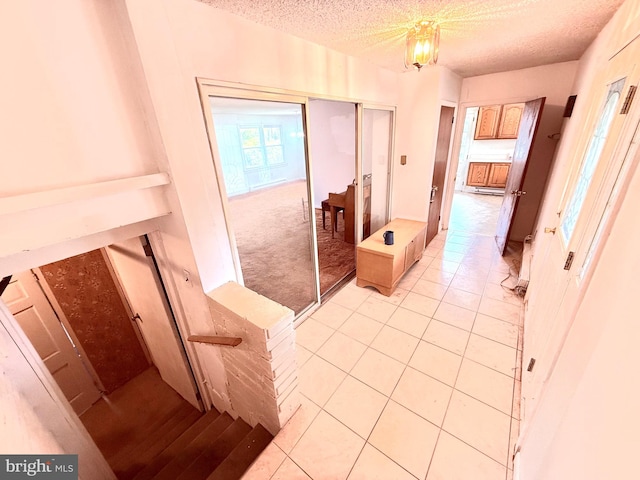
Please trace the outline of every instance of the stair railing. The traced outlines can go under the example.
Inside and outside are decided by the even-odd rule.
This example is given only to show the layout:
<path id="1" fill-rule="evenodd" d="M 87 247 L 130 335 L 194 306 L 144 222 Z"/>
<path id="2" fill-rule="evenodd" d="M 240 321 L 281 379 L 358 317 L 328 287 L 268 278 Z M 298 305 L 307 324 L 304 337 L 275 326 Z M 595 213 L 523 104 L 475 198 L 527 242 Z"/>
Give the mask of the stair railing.
<path id="1" fill-rule="evenodd" d="M 215 336 L 193 335 L 187 338 L 188 341 L 208 344 L 215 345 L 235 347 L 239 345 L 242 341 L 242 338 L 238 337 Z"/>

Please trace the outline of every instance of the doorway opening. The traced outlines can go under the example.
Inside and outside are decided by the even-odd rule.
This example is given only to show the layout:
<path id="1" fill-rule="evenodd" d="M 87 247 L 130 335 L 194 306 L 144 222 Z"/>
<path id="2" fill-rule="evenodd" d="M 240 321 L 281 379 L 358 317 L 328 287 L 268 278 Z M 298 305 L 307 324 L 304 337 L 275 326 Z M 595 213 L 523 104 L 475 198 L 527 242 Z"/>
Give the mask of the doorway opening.
<path id="1" fill-rule="evenodd" d="M 167 298 L 164 293 L 159 273 L 156 269 L 147 237 L 143 235 L 12 275 L 0 297 L 29 340 L 94 441 L 119 478 L 130 478 L 127 473 L 140 468 L 144 455 L 151 456 L 155 451 L 143 449 L 144 441 L 171 438 L 167 425 L 175 427 L 174 433 L 178 435 L 180 422 L 193 422 L 202 415 L 202 402 Z"/>
<path id="2" fill-rule="evenodd" d="M 456 233 L 471 233 L 492 236 L 496 233 L 498 217 L 506 186 L 506 179 L 513 156 L 516 138 L 475 138 L 478 124 L 479 107 L 470 107 L 466 109 L 460 145 L 457 169 L 455 175 L 454 192 L 449 223 L 449 230 Z"/>
<path id="3" fill-rule="evenodd" d="M 509 250 L 522 250 L 523 242 L 532 234 L 555 149 L 555 142 L 551 137 L 535 142 L 543 114 L 545 97 L 525 102 L 511 104 L 467 107 L 465 111 L 456 174 L 454 178 L 448 227 L 451 231 L 494 236 L 498 251 L 502 256 Z M 547 123 L 561 125 L 563 114 L 553 107 L 544 112 Z"/>

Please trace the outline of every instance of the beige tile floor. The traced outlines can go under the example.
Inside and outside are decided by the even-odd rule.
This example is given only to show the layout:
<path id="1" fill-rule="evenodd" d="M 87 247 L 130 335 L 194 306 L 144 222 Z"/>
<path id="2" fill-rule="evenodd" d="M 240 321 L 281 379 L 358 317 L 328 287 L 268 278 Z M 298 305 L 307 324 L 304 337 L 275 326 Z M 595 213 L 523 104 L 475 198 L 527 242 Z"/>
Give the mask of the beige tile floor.
<path id="1" fill-rule="evenodd" d="M 297 349 L 302 406 L 243 478 L 250 479 L 352 479 L 502 480 L 512 478 L 511 454 L 519 426 L 519 399 L 521 350 L 521 299 L 499 285 L 518 261 L 515 253 L 500 258 L 491 236 L 442 232 L 425 251 L 423 258 L 409 270 L 392 296 L 387 298 L 370 288 L 358 288 L 353 281 L 317 310 L 297 329 Z M 514 285 L 513 276 L 504 285 Z"/>

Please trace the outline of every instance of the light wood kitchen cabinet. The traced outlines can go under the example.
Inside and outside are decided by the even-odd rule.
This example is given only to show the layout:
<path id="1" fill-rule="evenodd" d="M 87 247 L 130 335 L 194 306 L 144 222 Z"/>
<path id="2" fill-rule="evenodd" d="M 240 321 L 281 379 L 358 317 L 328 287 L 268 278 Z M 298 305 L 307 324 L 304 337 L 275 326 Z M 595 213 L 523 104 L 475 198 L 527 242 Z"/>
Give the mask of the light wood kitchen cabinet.
<path id="1" fill-rule="evenodd" d="M 484 106 L 479 108 L 474 139 L 478 140 L 487 139 L 492 139 L 496 138 L 500 121 L 501 105 L 494 105 L 490 106 Z"/>
<path id="2" fill-rule="evenodd" d="M 476 162 L 471 162 L 469 165 L 467 180 L 467 186 L 499 188 L 505 188 L 511 163 Z"/>
<path id="3" fill-rule="evenodd" d="M 485 106 L 479 108 L 478 116 L 474 138 L 475 140 L 496 139 L 513 139 L 517 138 L 520 121 L 524 107 L 523 103 Z"/>
<path id="4" fill-rule="evenodd" d="M 523 113 L 524 107 L 524 103 L 519 103 L 517 104 L 511 104 L 503 105 L 502 108 L 500 118 L 500 122 L 497 134 L 497 139 L 517 139 L 520 121 Z"/>
<path id="5" fill-rule="evenodd" d="M 383 295 L 390 296 L 406 271 L 417 261 L 422 257 L 425 246 L 427 223 L 403 219 L 395 219 L 363 241 L 357 247 L 356 272 L 357 279 L 356 284 L 360 287 L 370 286 L 375 288 Z M 389 230 L 394 232 L 394 245 L 385 245 L 382 233 Z"/>
<path id="6" fill-rule="evenodd" d="M 471 162 L 469 165 L 467 180 L 466 184 L 469 186 L 486 186 L 488 180 L 491 163 L 479 163 Z"/>
<path id="7" fill-rule="evenodd" d="M 491 165 L 486 187 L 505 188 L 506 185 L 510 167 L 510 163 L 492 163 Z"/>

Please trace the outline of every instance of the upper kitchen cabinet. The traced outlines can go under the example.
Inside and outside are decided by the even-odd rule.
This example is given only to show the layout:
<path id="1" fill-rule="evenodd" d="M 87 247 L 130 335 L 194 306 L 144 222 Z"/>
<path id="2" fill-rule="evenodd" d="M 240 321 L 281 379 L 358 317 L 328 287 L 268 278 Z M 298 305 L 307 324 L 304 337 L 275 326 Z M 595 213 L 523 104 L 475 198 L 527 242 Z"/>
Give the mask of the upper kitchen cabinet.
<path id="1" fill-rule="evenodd" d="M 515 104 L 511 104 L 503 105 L 501 110 L 500 121 L 497 137 L 499 139 L 516 139 L 518 135 L 519 126 L 524 107 L 524 103 L 519 103 Z"/>
<path id="2" fill-rule="evenodd" d="M 492 139 L 513 139 L 517 138 L 520 121 L 524 107 L 523 103 L 485 106 L 479 108 L 478 117 L 474 138 L 475 140 Z"/>
<path id="3" fill-rule="evenodd" d="M 478 116 L 474 138 L 475 140 L 488 139 L 495 139 L 497 135 L 499 124 L 500 126 L 500 114 L 502 106 L 500 105 L 494 105 L 490 106 L 479 107 Z"/>

